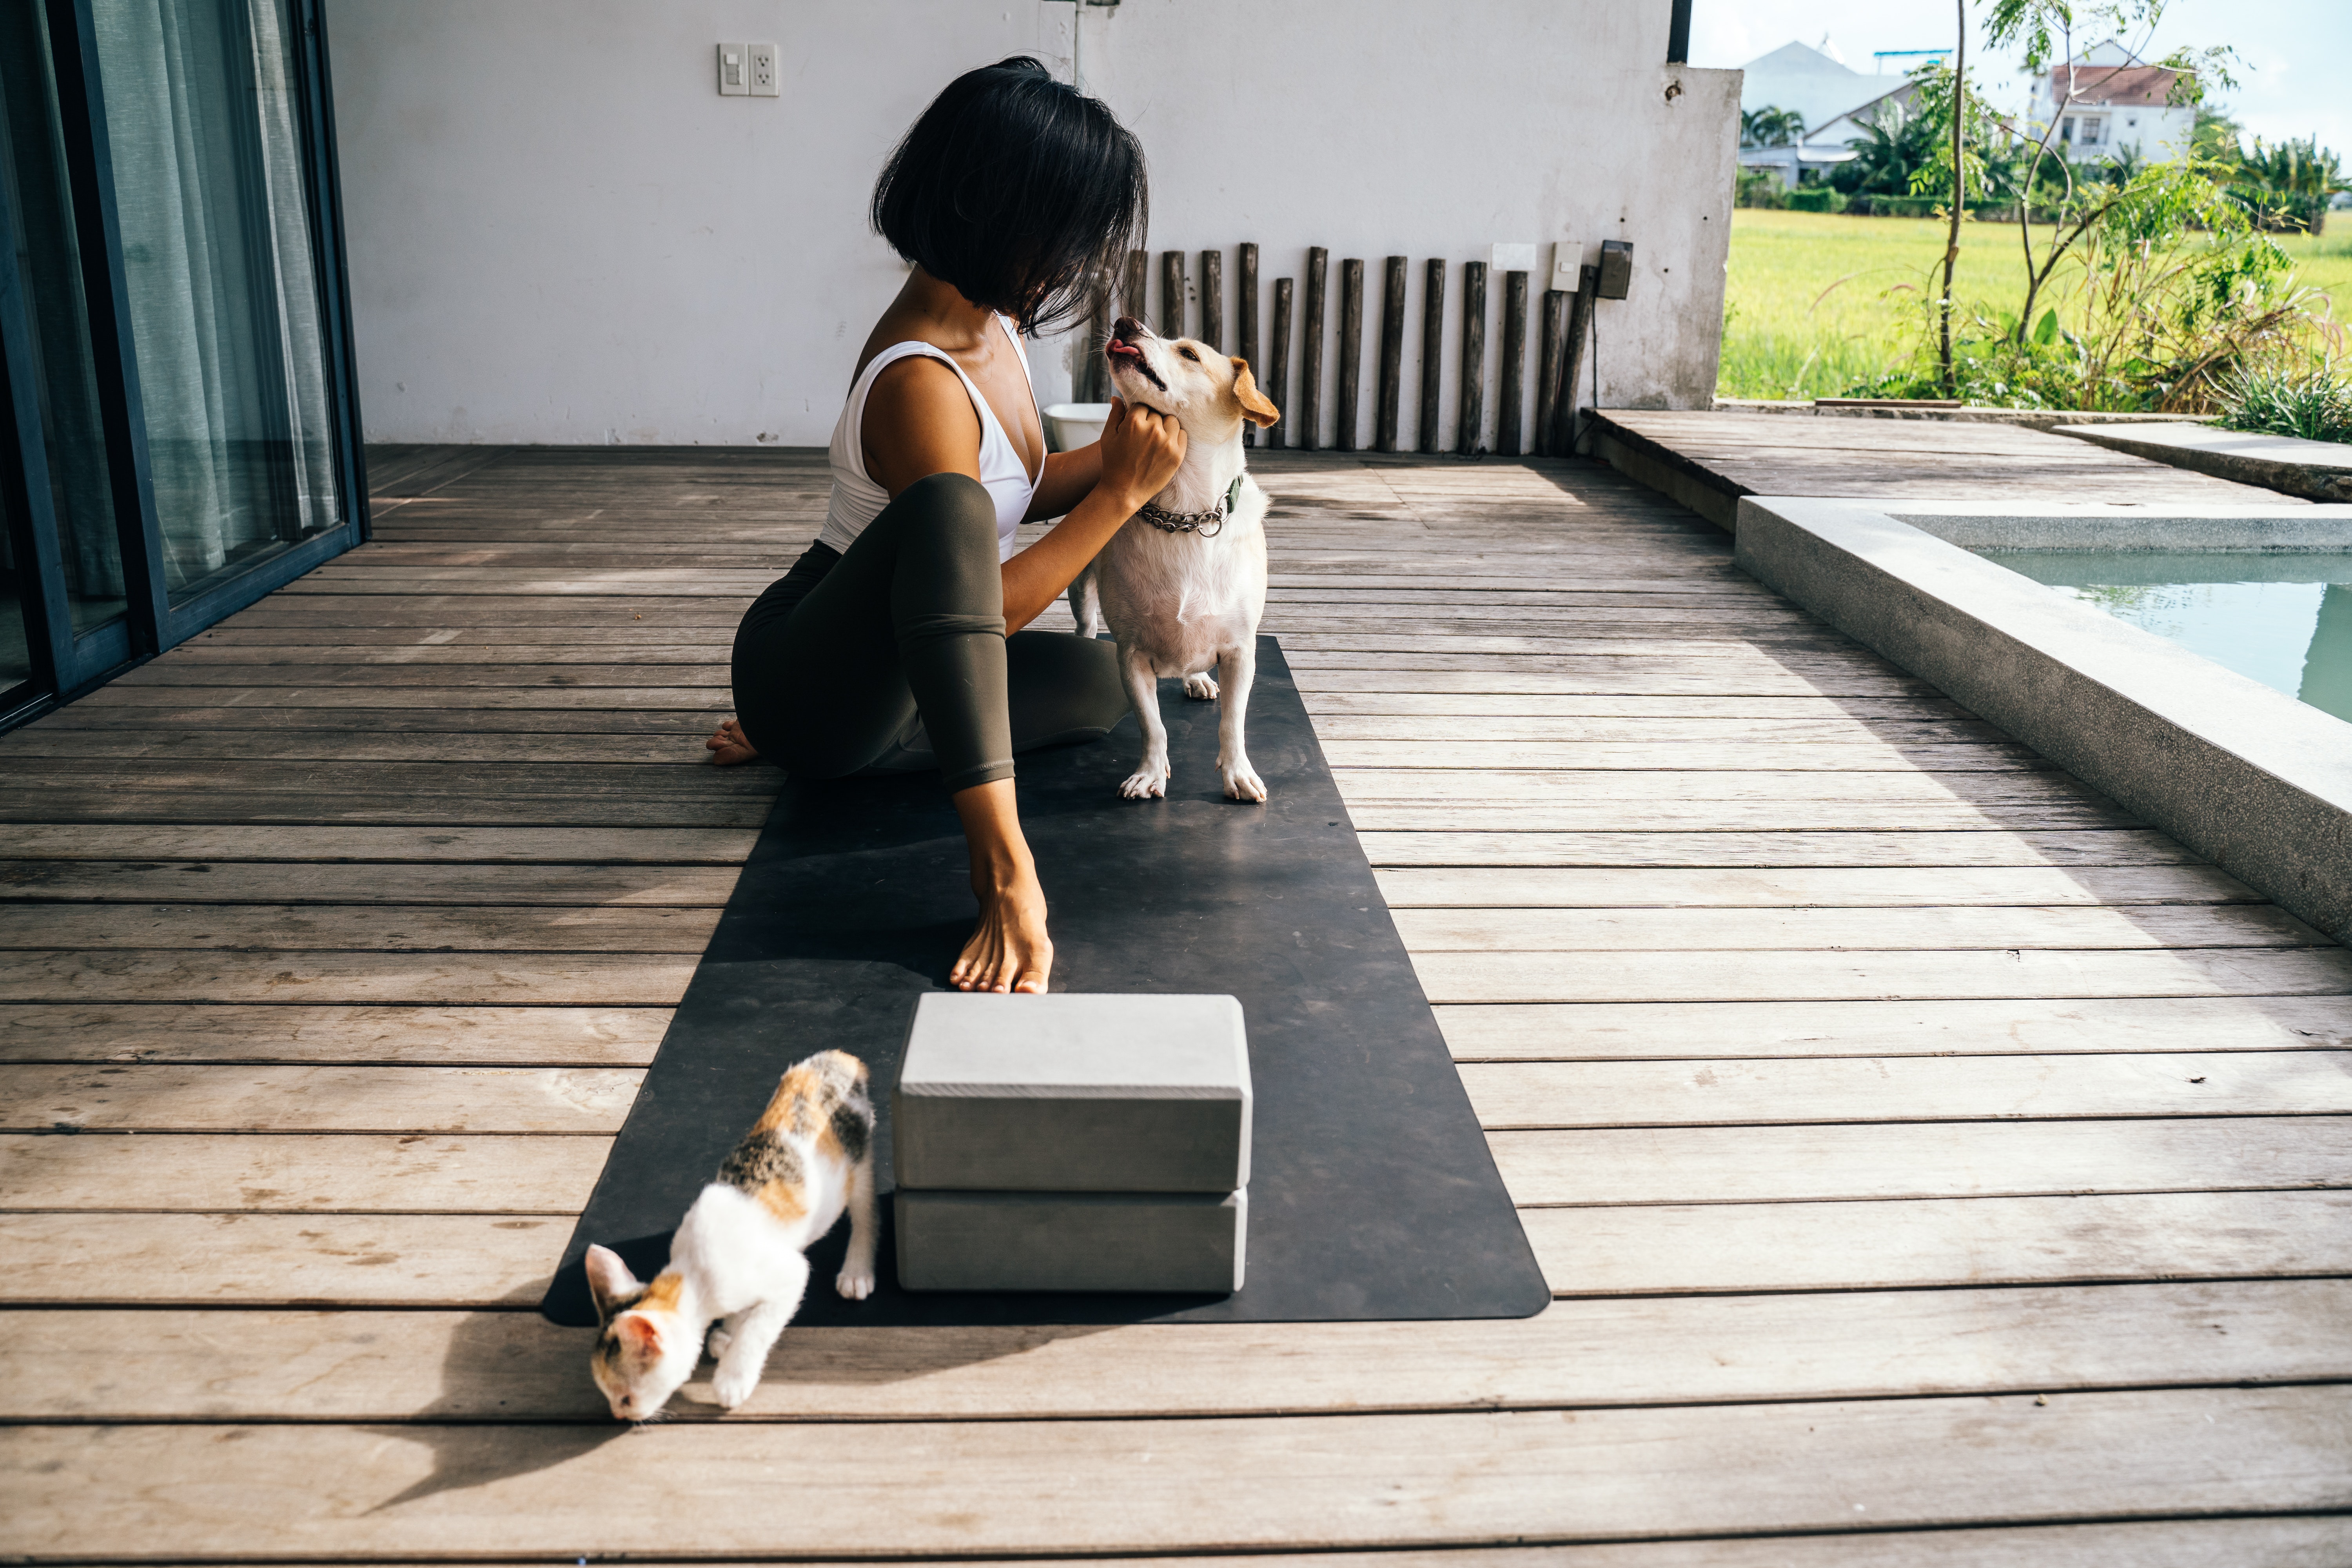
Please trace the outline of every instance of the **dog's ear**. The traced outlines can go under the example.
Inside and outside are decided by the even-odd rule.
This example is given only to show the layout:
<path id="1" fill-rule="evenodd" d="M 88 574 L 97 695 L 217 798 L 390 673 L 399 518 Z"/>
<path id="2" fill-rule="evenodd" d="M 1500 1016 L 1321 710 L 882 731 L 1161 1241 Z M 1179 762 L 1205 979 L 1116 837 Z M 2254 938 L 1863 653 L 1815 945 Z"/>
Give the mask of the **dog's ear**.
<path id="1" fill-rule="evenodd" d="M 1281 417 L 1276 406 L 1258 390 L 1247 362 L 1239 356 L 1232 356 L 1231 363 L 1236 374 L 1234 392 L 1245 417 L 1260 427 L 1270 426 Z"/>

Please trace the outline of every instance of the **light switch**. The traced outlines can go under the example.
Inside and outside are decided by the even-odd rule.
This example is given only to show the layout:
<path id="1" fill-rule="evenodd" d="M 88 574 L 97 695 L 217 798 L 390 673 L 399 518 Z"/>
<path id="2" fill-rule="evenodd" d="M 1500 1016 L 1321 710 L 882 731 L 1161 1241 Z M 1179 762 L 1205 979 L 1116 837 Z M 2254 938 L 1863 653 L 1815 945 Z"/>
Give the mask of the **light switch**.
<path id="1" fill-rule="evenodd" d="M 751 90 L 750 83 L 749 48 L 741 43 L 721 43 L 717 46 L 719 78 L 718 91 L 724 96 L 748 95 Z"/>
<path id="2" fill-rule="evenodd" d="M 753 43 L 746 46 L 750 95 L 779 97 L 778 74 L 778 48 L 774 43 Z"/>
<path id="3" fill-rule="evenodd" d="M 1595 253 L 1595 247 L 1584 241 L 1563 240 L 1555 242 L 1553 248 L 1554 258 L 1549 288 L 1574 293 L 1581 287 L 1581 268 L 1592 262 L 1588 258 Z"/>

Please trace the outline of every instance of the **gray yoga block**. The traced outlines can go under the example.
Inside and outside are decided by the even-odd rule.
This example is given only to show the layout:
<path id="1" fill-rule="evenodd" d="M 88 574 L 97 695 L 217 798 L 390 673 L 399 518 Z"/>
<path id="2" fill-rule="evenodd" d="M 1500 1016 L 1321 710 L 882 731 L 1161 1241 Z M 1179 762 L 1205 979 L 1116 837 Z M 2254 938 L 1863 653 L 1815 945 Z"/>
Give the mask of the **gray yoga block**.
<path id="1" fill-rule="evenodd" d="M 1248 1183 L 1253 1098 L 1241 1005 L 1227 995 L 1001 994 L 933 992 L 919 998 L 894 1095 L 891 1130 L 897 1185 L 908 1189 L 1101 1193 L 1139 1192 L 1228 1194 Z"/>
<path id="2" fill-rule="evenodd" d="M 1233 1292 L 1244 1283 L 1247 1210 L 1246 1190 L 1222 1194 L 900 1191 L 894 1194 L 898 1282 L 907 1290 L 1177 1292 Z"/>

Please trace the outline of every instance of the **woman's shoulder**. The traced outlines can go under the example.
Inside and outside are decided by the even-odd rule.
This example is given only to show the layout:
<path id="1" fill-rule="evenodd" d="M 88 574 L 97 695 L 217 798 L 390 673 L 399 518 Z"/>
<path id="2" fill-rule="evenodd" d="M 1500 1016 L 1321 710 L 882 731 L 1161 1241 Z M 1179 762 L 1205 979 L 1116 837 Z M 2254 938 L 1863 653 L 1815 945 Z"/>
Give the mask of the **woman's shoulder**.
<path id="1" fill-rule="evenodd" d="M 878 413 L 889 417 L 914 416 L 931 417 L 961 411 L 964 420 L 977 426 L 978 417 L 961 372 L 944 352 L 926 343 L 895 358 L 873 374 L 866 404 L 869 419 Z"/>

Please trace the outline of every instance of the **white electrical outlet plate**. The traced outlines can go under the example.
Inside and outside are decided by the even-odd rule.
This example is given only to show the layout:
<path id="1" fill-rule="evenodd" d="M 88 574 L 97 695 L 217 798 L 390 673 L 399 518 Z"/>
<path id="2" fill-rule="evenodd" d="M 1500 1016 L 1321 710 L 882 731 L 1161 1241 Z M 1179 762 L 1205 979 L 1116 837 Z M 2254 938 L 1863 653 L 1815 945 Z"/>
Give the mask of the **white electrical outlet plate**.
<path id="1" fill-rule="evenodd" d="M 1549 289 L 1575 292 L 1580 286 L 1580 268 L 1587 265 L 1598 265 L 1598 242 L 1562 240 L 1554 243 Z"/>
<path id="2" fill-rule="evenodd" d="M 772 43 L 753 43 L 746 46 L 750 95 L 779 97 L 778 72 L 778 47 Z"/>
<path id="3" fill-rule="evenodd" d="M 741 96 L 750 94 L 750 71 L 747 45 L 723 42 L 717 45 L 718 90 L 721 96 Z"/>
<path id="4" fill-rule="evenodd" d="M 1515 243 L 1497 243 L 1492 245 L 1491 268 L 1496 273 L 1513 271 L 1532 271 L 1536 268 L 1538 246 L 1535 242 Z"/>

